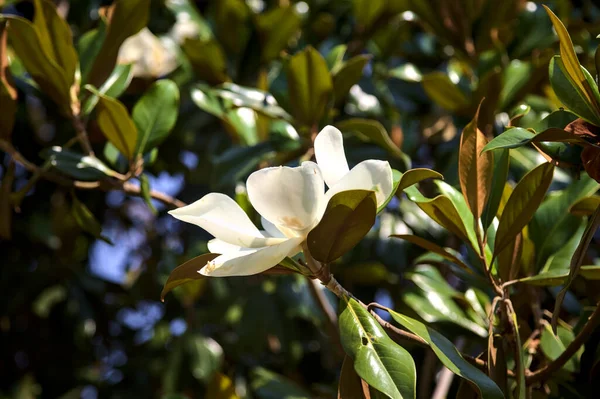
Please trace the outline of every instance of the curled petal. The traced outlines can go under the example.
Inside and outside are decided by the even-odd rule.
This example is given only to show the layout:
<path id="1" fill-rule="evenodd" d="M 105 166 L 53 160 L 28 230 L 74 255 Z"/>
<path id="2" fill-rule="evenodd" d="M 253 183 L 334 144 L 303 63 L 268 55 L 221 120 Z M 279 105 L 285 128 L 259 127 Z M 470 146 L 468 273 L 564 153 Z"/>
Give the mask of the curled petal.
<path id="1" fill-rule="evenodd" d="M 218 193 L 210 193 L 199 200 L 189 205 L 169 212 L 173 216 L 178 219 L 188 223 L 194 224 L 202 228 L 217 238 L 227 243 L 243 247 L 252 247 L 256 248 L 271 244 L 273 239 L 265 238 L 251 221 L 247 215 L 235 201 L 226 195 Z"/>
<path id="2" fill-rule="evenodd" d="M 227 253 L 219 256 L 205 265 L 198 273 L 207 276 L 219 277 L 230 276 L 242 276 L 258 274 L 275 266 L 287 256 L 294 256 L 298 251 L 298 247 L 304 239 L 300 237 L 295 237 L 282 242 L 279 244 L 268 246 L 261 248 L 243 248 L 236 252 Z"/>
<path id="3" fill-rule="evenodd" d="M 314 143 L 315 157 L 318 164 L 321 169 L 326 184 L 330 188 L 340 181 L 349 171 L 349 169 L 344 150 L 342 133 L 335 127 L 329 125 L 322 129 L 315 139 Z"/>
<path id="4" fill-rule="evenodd" d="M 324 196 L 324 183 L 318 166 L 312 162 L 305 162 L 299 167 L 273 167 L 260 170 L 251 174 L 247 181 L 247 190 L 250 201 L 259 214 L 279 228 L 283 227 L 298 232 L 306 233 L 318 222 L 319 214 Z"/>
<path id="5" fill-rule="evenodd" d="M 358 164 L 335 185 L 328 190 L 326 194 L 326 201 L 339 192 L 358 189 L 363 190 L 370 190 L 375 192 L 377 202 L 377 206 L 382 205 L 392 193 L 393 187 L 393 180 L 392 169 L 387 161 L 373 160 L 367 160 Z"/>

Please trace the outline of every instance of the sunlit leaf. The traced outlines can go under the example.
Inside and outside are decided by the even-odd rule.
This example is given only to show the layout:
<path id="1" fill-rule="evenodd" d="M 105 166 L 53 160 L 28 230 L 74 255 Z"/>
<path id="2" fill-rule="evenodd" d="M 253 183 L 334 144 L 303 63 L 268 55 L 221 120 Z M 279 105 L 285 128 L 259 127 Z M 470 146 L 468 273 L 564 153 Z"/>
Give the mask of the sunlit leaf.
<path id="1" fill-rule="evenodd" d="M 483 212 L 481 219 L 484 231 L 486 231 L 496 216 L 500 203 L 505 184 L 508 178 L 509 167 L 510 161 L 509 150 L 504 149 L 495 156 L 494 168 L 490 190 L 490 194 Z"/>
<path id="2" fill-rule="evenodd" d="M 123 94 L 128 87 L 133 77 L 132 72 L 132 64 L 125 64 L 123 65 L 117 65 L 109 77 L 98 90 L 98 92 L 110 97 L 117 98 L 122 94 Z M 98 95 L 93 94 L 88 97 L 82 108 L 83 115 L 88 115 L 98 103 Z"/>
<path id="3" fill-rule="evenodd" d="M 423 76 L 421 82 L 425 91 L 430 98 L 442 107 L 450 111 L 457 111 L 470 105 L 470 101 L 466 96 L 450 79 L 447 75 L 441 72 L 433 72 Z"/>
<path id="4" fill-rule="evenodd" d="M 232 380 L 224 374 L 218 372 L 214 374 L 207 387 L 206 396 L 207 398 L 222 399 L 237 399 L 241 398 L 236 393 L 234 384 Z"/>
<path id="5" fill-rule="evenodd" d="M 333 85 L 334 97 L 336 104 L 341 104 L 344 98 L 346 97 L 352 86 L 358 83 L 362 76 L 364 68 L 371 59 L 371 55 L 360 55 L 350 59 L 341 65 L 338 70 L 333 73 Z"/>
<path id="6" fill-rule="evenodd" d="M 426 341 L 438 358 L 449 370 L 474 384 L 483 398 L 498 399 L 503 399 L 504 395 L 495 383 L 487 375 L 465 360 L 455 346 L 444 336 L 435 330 L 416 320 L 388 309 L 388 311 L 394 320 L 402 326 Z"/>
<path id="7" fill-rule="evenodd" d="M 495 241 L 494 250 L 494 255 L 497 256 L 501 250 L 505 248 L 530 221 L 534 213 L 541 203 L 552 180 L 554 170 L 554 166 L 548 163 L 544 163 L 534 169 L 522 178 L 511 195 L 501 215 Z"/>
<path id="8" fill-rule="evenodd" d="M 173 270 L 165 283 L 161 295 L 161 300 L 164 301 L 165 296 L 176 287 L 190 281 L 203 279 L 207 277 L 200 274 L 199 270 L 203 268 L 208 262 L 216 258 L 220 254 L 207 253 L 194 258 L 184 263 Z"/>
<path id="9" fill-rule="evenodd" d="M 100 128 L 109 141 L 128 159 L 132 159 L 135 153 L 138 131 L 126 108 L 120 101 L 102 94 L 88 84 L 85 88 L 97 96 L 98 96 L 97 115 L 97 122 Z"/>
<path id="10" fill-rule="evenodd" d="M 414 362 L 410 354 L 388 337 L 383 329 L 375 319 L 355 300 L 351 298 L 344 298 L 340 301 L 339 324 L 341 341 L 345 351 L 353 359 L 355 372 L 367 383 L 392 399 L 402 399 L 415 398 L 416 392 L 416 371 Z"/>
<path id="11" fill-rule="evenodd" d="M 154 148 L 164 141 L 173 128 L 177 120 L 179 108 L 179 90 L 176 84 L 170 80 L 165 79 L 158 81 L 151 86 L 138 101 L 133 108 L 132 117 L 138 131 L 136 149 L 136 154 L 143 154 Z"/>
<path id="12" fill-rule="evenodd" d="M 356 133 L 358 137 L 374 143 L 387 151 L 397 159 L 405 160 L 406 156 L 391 139 L 384 126 L 379 121 L 356 118 L 352 118 L 336 123 L 336 126 L 343 132 L 352 132 Z"/>
<path id="13" fill-rule="evenodd" d="M 479 109 L 474 119 L 463 129 L 461 137 L 459 152 L 459 164 L 458 168 L 461 190 L 469 208 L 476 221 L 480 218 L 487 203 L 491 188 L 493 168 L 493 157 L 492 153 L 482 153 L 482 150 L 487 143 L 487 140 L 477 125 Z"/>

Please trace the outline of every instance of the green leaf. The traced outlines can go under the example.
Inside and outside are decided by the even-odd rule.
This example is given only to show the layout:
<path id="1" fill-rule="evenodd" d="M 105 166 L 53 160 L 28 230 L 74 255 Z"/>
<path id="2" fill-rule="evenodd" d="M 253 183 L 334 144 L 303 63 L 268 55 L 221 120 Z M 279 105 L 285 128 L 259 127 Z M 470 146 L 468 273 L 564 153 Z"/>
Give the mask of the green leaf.
<path id="1" fill-rule="evenodd" d="M 414 65 L 410 63 L 406 63 L 388 71 L 388 75 L 390 78 L 394 78 L 402 80 L 409 82 L 421 82 L 422 78 L 422 74 L 420 70 Z"/>
<path id="2" fill-rule="evenodd" d="M 402 175 L 400 180 L 398 184 L 397 191 L 401 192 L 410 187 L 424 180 L 429 179 L 439 179 L 443 180 L 443 176 L 439 173 L 433 170 L 425 168 L 415 168 L 409 170 Z"/>
<path id="3" fill-rule="evenodd" d="M 152 202 L 151 191 L 150 183 L 148 178 L 147 175 L 143 174 L 139 176 L 140 183 L 140 187 L 143 199 L 153 214 L 157 214 L 157 211 Z"/>
<path id="4" fill-rule="evenodd" d="M 515 188 L 508 200 L 501 215 L 496 235 L 494 247 L 494 256 L 498 256 L 501 251 L 512 242 L 515 238 L 529 222 L 538 208 L 544 198 L 546 192 L 552 181 L 554 166 L 549 163 L 544 163 L 534 169 L 522 178 Z"/>
<path id="5" fill-rule="evenodd" d="M 417 245 L 422 248 L 435 253 L 441 256 L 445 259 L 454 264 L 460 267 L 469 273 L 473 273 L 472 272 L 471 268 L 464 263 L 464 262 L 442 247 L 423 238 L 413 235 L 392 235 L 392 237 L 405 240 Z"/>
<path id="6" fill-rule="evenodd" d="M 431 99 L 442 107 L 449 111 L 457 111 L 470 105 L 470 100 L 465 95 L 450 79 L 447 75 L 441 72 L 433 72 L 423 76 L 421 82 L 426 93 Z"/>
<path id="7" fill-rule="evenodd" d="M 307 399 L 312 397 L 312 395 L 292 381 L 286 378 L 261 367 L 259 367 L 252 370 L 250 378 L 251 381 L 250 385 L 254 394 L 255 394 L 258 399 Z"/>
<path id="8" fill-rule="evenodd" d="M 532 79 L 532 75 L 535 71 L 535 69 L 531 62 L 525 62 L 517 59 L 513 59 L 503 72 L 503 85 L 500 94 L 498 109 L 504 109 L 515 100 L 516 96 Z"/>
<path id="9" fill-rule="evenodd" d="M 535 134 L 529 130 L 518 127 L 514 127 L 509 129 L 492 140 L 483 148 L 483 152 L 502 148 L 507 149 L 521 147 L 530 143 L 553 142 L 580 143 L 585 143 L 585 140 L 579 138 L 573 134 L 562 129 L 554 128 L 550 128 L 542 132 Z"/>
<path id="10" fill-rule="evenodd" d="M 112 242 L 101 234 L 102 228 L 100 224 L 96 219 L 94 215 L 85 204 L 81 202 L 73 195 L 72 198 L 73 202 L 72 211 L 73 216 L 77 223 L 83 231 L 85 231 L 89 233 L 96 238 L 100 239 L 112 245 Z"/>
<path id="11" fill-rule="evenodd" d="M 554 56 L 550 62 L 549 67 L 550 83 L 558 99 L 571 111 L 587 121 L 597 126 L 600 126 L 600 118 L 599 111 L 589 102 L 586 94 L 582 92 L 572 80 L 568 77 L 564 63 L 560 56 Z"/>
<path id="12" fill-rule="evenodd" d="M 395 145 L 389 136 L 384 126 L 379 122 L 375 120 L 362 119 L 358 118 L 352 118 L 336 123 L 336 126 L 343 132 L 354 132 L 361 140 L 372 142 L 376 144 L 387 151 L 397 159 L 406 160 L 407 156 Z"/>
<path id="13" fill-rule="evenodd" d="M 207 253 L 194 258 L 175 268 L 170 274 L 165 284 L 161 293 L 161 301 L 164 301 L 165 296 L 176 287 L 191 281 L 203 279 L 206 278 L 198 272 L 210 261 L 216 258 L 220 254 Z"/>
<path id="14" fill-rule="evenodd" d="M 487 204 L 483 212 L 481 219 L 484 231 L 487 231 L 488 227 L 492 224 L 493 220 L 496 216 L 502 197 L 505 184 L 508 179 L 508 175 L 510 162 L 510 155 L 509 150 L 505 149 L 495 156 L 494 171 L 490 191 L 490 195 L 488 199 Z"/>
<path id="15" fill-rule="evenodd" d="M 106 32 L 106 36 L 90 70 L 89 75 L 83 76 L 82 80 L 96 87 L 100 87 L 110 75 L 114 68 L 116 63 L 119 49 L 125 40 L 134 35 L 147 25 L 149 19 L 150 7 L 150 0 L 118 0 L 113 3 L 108 14 L 111 16 Z"/>
<path id="16" fill-rule="evenodd" d="M 535 212 L 529 228 L 530 236 L 535 245 L 536 251 L 536 260 L 537 266 L 535 270 L 539 270 L 546 262 L 548 257 L 564 246 L 564 245 L 579 227 L 579 218 L 569 214 L 569 209 L 580 200 L 593 194 L 600 188 L 599 184 L 584 173 L 579 180 L 574 181 L 564 190 L 556 193 L 541 204 Z"/>
<path id="17" fill-rule="evenodd" d="M 212 377 L 217 375 L 223 364 L 223 348 L 215 341 L 209 337 L 205 337 L 199 334 L 186 334 L 184 337 L 189 356 L 190 370 L 192 375 L 197 379 L 205 384 L 209 382 Z M 213 396 L 208 396 L 212 398 Z"/>
<path id="18" fill-rule="evenodd" d="M 333 73 L 333 87 L 335 103 L 340 105 L 349 92 L 352 86 L 358 83 L 362 76 L 364 67 L 365 67 L 372 57 L 371 55 L 360 55 L 355 57 L 354 57 L 342 64 L 342 66 Z"/>
<path id="19" fill-rule="evenodd" d="M 425 197 L 414 187 L 408 187 L 405 191 L 409 199 L 414 202 L 432 219 L 441 226 L 461 239 L 466 242 L 470 242 L 469 235 L 461 217 L 452 201 L 447 196 L 441 195 L 431 199 Z"/>
<path id="20" fill-rule="evenodd" d="M 430 327 L 414 319 L 391 310 L 387 309 L 392 318 L 400 325 L 427 342 L 440 361 L 451 371 L 457 375 L 471 382 L 476 387 L 482 398 L 491 399 L 503 399 L 504 395 L 498 386 L 487 375 L 465 360 L 455 346 L 445 337 Z"/>
<path id="21" fill-rule="evenodd" d="M 587 79 L 579 62 L 569 34 L 560 20 L 545 4 L 544 7 L 549 16 L 558 35 L 560 43 L 560 55 L 564 68 L 565 73 L 575 85 L 576 88 L 585 99 L 586 104 L 592 109 L 596 117 L 600 116 L 599 111 L 600 102 L 597 95 L 597 89 L 595 94 L 590 84 Z"/>
<path id="22" fill-rule="evenodd" d="M 212 38 L 208 40 L 204 40 L 192 38 L 187 38 L 182 45 L 182 49 L 188 58 L 196 74 L 200 79 L 205 81 L 210 84 L 216 84 L 226 82 L 230 80 L 227 71 L 227 59 L 218 41 Z"/>
<path id="23" fill-rule="evenodd" d="M 117 65 L 110 76 L 108 78 L 98 90 L 98 92 L 112 98 L 118 98 L 129 86 L 133 77 L 132 72 L 132 64 L 124 64 L 122 65 Z M 83 106 L 83 115 L 89 115 L 97 104 L 98 102 L 98 95 L 93 94 L 87 98 Z"/>
<path id="24" fill-rule="evenodd" d="M 354 362 L 354 369 L 360 377 L 371 386 L 393 399 L 402 399 L 415 398 L 416 380 L 416 371 L 414 362 L 409 352 L 402 348 L 388 337 L 383 329 L 375 319 L 355 300 L 351 298 L 341 298 L 340 303 L 340 311 L 339 318 L 340 338 L 344 349 Z"/>
<path id="25" fill-rule="evenodd" d="M 97 158 L 73 152 L 73 151 L 63 149 L 57 146 L 42 151 L 42 156 L 50 161 L 51 165 L 63 173 L 78 180 L 91 181 L 96 181 L 104 179 L 111 176 L 116 176 L 115 172 L 111 170 L 99 160 Z"/>
<path id="26" fill-rule="evenodd" d="M 33 24 L 39 33 L 40 43 L 42 48 L 58 66 L 62 69 L 64 78 L 69 87 L 74 83 L 76 70 L 78 62 L 78 57 L 72 42 L 72 34 L 69 26 L 66 21 L 61 18 L 57 12 L 56 7 L 53 3 L 47 0 L 34 0 L 35 10 Z"/>
<path id="27" fill-rule="evenodd" d="M 585 230 L 570 262 L 569 272 L 568 277 L 564 285 L 556 297 L 554 311 L 552 316 L 551 325 L 554 331 L 556 327 L 561 308 L 565 297 L 573 281 L 579 272 L 590 243 L 594 236 L 600 223 L 600 208 L 599 206 L 589 220 Z"/>
<path id="28" fill-rule="evenodd" d="M 302 22 L 301 16 L 298 13 L 293 5 L 289 5 L 284 7 L 277 7 L 269 10 L 256 16 L 256 25 L 262 45 L 261 50 L 261 59 L 263 63 L 267 63 L 278 58 L 282 50 L 286 48 L 290 40 L 300 27 Z"/>
<path id="29" fill-rule="evenodd" d="M 8 20 L 8 36 L 13 49 L 34 81 L 39 85 L 40 89 L 56 103 L 64 115 L 71 115 L 71 104 L 70 89 L 71 85 L 67 79 L 63 70 L 48 51 L 42 44 L 41 34 L 33 24 L 27 20 L 19 17 L 2 15 L 0 19 L 4 19 Z"/>
<path id="30" fill-rule="evenodd" d="M 556 286 L 563 285 L 569 274 L 569 269 L 555 269 L 532 276 L 519 279 L 515 282 L 541 286 Z M 600 266 L 591 265 L 589 266 L 581 266 L 580 270 L 578 275 L 588 280 L 600 280 Z"/>
<path id="31" fill-rule="evenodd" d="M 333 83 L 326 62 L 318 51 L 311 47 L 307 47 L 290 58 L 286 66 L 286 73 L 288 81 L 288 89 L 292 115 L 301 123 L 305 125 L 310 126 L 317 124 L 326 113 L 333 91 Z"/>
<path id="32" fill-rule="evenodd" d="M 540 339 L 540 347 L 542 351 L 550 361 L 557 359 L 565 350 L 567 346 L 574 338 L 573 333 L 562 326 L 559 326 L 559 332 L 556 336 L 553 332 L 551 326 L 547 323 L 544 324 Z M 562 368 L 564 370 L 571 373 L 575 372 L 577 368 L 577 357 L 573 357 L 567 361 Z M 563 342 L 562 336 L 565 338 Z"/>
<path id="33" fill-rule="evenodd" d="M 224 99 L 231 101 L 235 107 L 248 107 L 265 116 L 274 119 L 283 119 L 289 121 L 293 118 L 284 109 L 279 106 L 275 98 L 269 93 L 254 88 L 241 86 L 233 83 L 224 83 L 211 91 L 215 94 Z"/>
<path id="34" fill-rule="evenodd" d="M 226 150 L 221 154 L 212 159 L 212 162 L 214 167 L 211 180 L 216 188 L 222 188 L 242 180 L 254 170 L 259 163 L 271 154 L 275 150 L 271 142 L 262 142 L 252 146 L 234 146 Z"/>
<path id="35" fill-rule="evenodd" d="M 86 89 L 99 97 L 97 108 L 97 122 L 100 128 L 109 141 L 129 160 L 133 158 L 138 135 L 138 131 L 125 106 L 119 101 L 100 93 L 90 85 L 86 85 Z"/>
<path id="36" fill-rule="evenodd" d="M 384 12 L 386 8 L 386 0 L 355 0 L 352 2 L 353 8 L 353 15 L 357 23 L 360 27 L 361 31 L 368 31 L 371 27 Z"/>
<path id="37" fill-rule="evenodd" d="M 342 66 L 343 62 L 344 56 L 347 50 L 347 45 L 343 44 L 339 44 L 331 49 L 329 53 L 325 57 L 326 62 L 329 69 L 332 73 L 338 70 Z"/>
<path id="38" fill-rule="evenodd" d="M 98 27 L 83 34 L 80 38 L 77 44 L 77 50 L 79 55 L 80 73 L 82 77 L 87 77 L 95 60 L 101 49 L 106 36 L 106 31 L 107 25 L 105 19 L 101 17 L 98 21 Z"/>
<path id="39" fill-rule="evenodd" d="M 329 263 L 340 257 L 354 247 L 369 232 L 375 221 L 377 206 L 374 192 L 365 190 L 350 190 L 335 194 L 329 201 L 323 217 L 317 226 L 308 234 L 307 243 L 313 257 L 320 262 Z"/>
<path id="40" fill-rule="evenodd" d="M 164 141 L 173 128 L 177 120 L 179 108 L 179 90 L 176 84 L 172 80 L 164 79 L 156 82 L 150 87 L 138 101 L 133 108 L 132 117 L 138 132 L 136 147 L 136 154 L 143 154 L 156 147 Z"/>

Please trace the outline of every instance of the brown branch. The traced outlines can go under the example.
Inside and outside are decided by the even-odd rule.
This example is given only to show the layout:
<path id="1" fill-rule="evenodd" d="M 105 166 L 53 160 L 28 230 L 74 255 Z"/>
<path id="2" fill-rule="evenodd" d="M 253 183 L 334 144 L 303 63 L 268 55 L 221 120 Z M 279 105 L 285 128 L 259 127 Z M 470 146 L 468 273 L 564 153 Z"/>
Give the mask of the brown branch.
<path id="1" fill-rule="evenodd" d="M 526 384 L 529 385 L 545 380 L 550 377 L 552 373 L 559 370 L 579 349 L 588 339 L 593 332 L 600 324 L 600 304 L 597 304 L 596 308 L 580 332 L 559 357 L 542 368 L 526 376 Z"/>
<path id="2" fill-rule="evenodd" d="M 74 114 L 71 119 L 74 128 L 76 133 L 76 137 L 77 137 L 85 152 L 90 156 L 94 156 L 94 152 L 91 145 L 86 129 L 85 124 L 77 114 Z"/>
<path id="3" fill-rule="evenodd" d="M 128 182 L 118 179 L 109 178 L 102 180 L 90 182 L 73 180 L 47 170 L 34 164 L 29 161 L 7 141 L 0 139 L 0 150 L 5 152 L 11 156 L 14 161 L 20 164 L 27 170 L 59 185 L 66 187 L 70 187 L 82 190 L 89 190 L 98 189 L 104 191 L 120 190 L 129 195 L 138 196 L 142 196 L 140 187 Z M 151 190 L 150 197 L 157 200 L 170 207 L 177 208 L 185 206 L 184 202 L 159 191 Z"/>
<path id="4" fill-rule="evenodd" d="M 331 339 L 335 344 L 335 353 L 342 359 L 345 353 L 341 344 L 338 325 L 338 319 L 336 313 L 328 299 L 320 286 L 320 282 L 315 279 L 307 278 L 307 282 L 311 295 L 321 310 L 325 317 L 325 322 Z"/>

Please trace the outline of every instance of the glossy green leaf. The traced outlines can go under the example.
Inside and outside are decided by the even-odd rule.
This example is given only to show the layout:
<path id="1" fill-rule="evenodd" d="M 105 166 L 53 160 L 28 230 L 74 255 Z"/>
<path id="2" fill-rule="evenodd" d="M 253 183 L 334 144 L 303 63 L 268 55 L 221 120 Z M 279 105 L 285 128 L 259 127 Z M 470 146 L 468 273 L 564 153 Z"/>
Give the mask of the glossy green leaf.
<path id="1" fill-rule="evenodd" d="M 443 176 L 439 173 L 433 170 L 425 168 L 415 168 L 409 170 L 402 174 L 400 181 L 399 180 L 397 191 L 401 192 L 410 187 L 424 180 L 429 179 L 439 179 L 443 180 Z"/>
<path id="2" fill-rule="evenodd" d="M 231 101 L 235 107 L 247 107 L 252 109 L 261 114 L 273 119 L 277 119 L 292 120 L 291 116 L 282 108 L 278 104 L 275 98 L 269 93 L 253 88 L 241 86 L 233 83 L 224 83 L 211 91 L 215 94 L 224 99 Z"/>
<path id="3" fill-rule="evenodd" d="M 414 202 L 432 219 L 441 226 L 458 237 L 465 242 L 469 242 L 469 235 L 461 217 L 456 208 L 450 199 L 444 195 L 440 195 L 432 199 L 426 198 L 414 187 L 408 187 L 405 191 L 409 199 Z"/>
<path id="4" fill-rule="evenodd" d="M 490 190 L 490 194 L 485 208 L 484 209 L 481 220 L 485 232 L 491 224 L 496 216 L 501 200 L 505 184 L 508 179 L 508 175 L 510 162 L 510 156 L 508 148 L 496 153 L 494 164 L 494 171 Z"/>
<path id="5" fill-rule="evenodd" d="M 284 7 L 277 7 L 269 10 L 256 16 L 256 24 L 262 44 L 261 51 L 261 58 L 262 62 L 266 63 L 279 57 L 281 51 L 287 47 L 289 41 L 301 26 L 302 20 L 296 9 L 292 4 Z"/>
<path id="6" fill-rule="evenodd" d="M 311 126 L 317 123 L 326 113 L 333 91 L 333 83 L 326 63 L 324 59 L 318 51 L 311 47 L 307 47 L 290 58 L 286 66 L 286 73 L 288 81 L 288 89 L 292 115 L 301 123 Z"/>
<path id="7" fill-rule="evenodd" d="M 565 66 L 560 56 L 554 56 L 551 61 L 549 67 L 550 83 L 556 95 L 563 104 L 571 111 L 587 121 L 595 125 L 600 125 L 600 117 L 599 112 L 588 100 L 586 94 L 582 92 L 568 76 L 565 70 Z"/>
<path id="8" fill-rule="evenodd" d="M 260 367 L 252 370 L 250 377 L 250 385 L 255 396 L 259 399 L 307 399 L 313 396 L 294 382 L 282 376 Z"/>
<path id="9" fill-rule="evenodd" d="M 165 296 L 176 287 L 193 280 L 197 280 L 206 278 L 198 272 L 210 261 L 216 258 L 220 254 L 207 253 L 194 258 L 175 268 L 170 274 L 164 285 L 161 295 L 161 301 L 164 301 Z"/>
<path id="10" fill-rule="evenodd" d="M 508 200 L 501 215 L 495 241 L 494 250 L 494 256 L 496 256 L 507 246 L 508 246 L 529 222 L 544 198 L 546 192 L 552 180 L 554 170 L 554 166 L 548 163 L 544 163 L 531 171 L 520 180 Z"/>
<path id="11" fill-rule="evenodd" d="M 308 234 L 307 243 L 313 257 L 320 262 L 329 263 L 340 257 L 357 245 L 370 230 L 375 222 L 377 207 L 374 192 L 365 190 L 351 190 L 335 194 L 329 201 L 323 216 L 318 225 Z"/>
<path id="12" fill-rule="evenodd" d="M 132 64 L 124 64 L 122 65 L 117 65 L 110 76 L 98 90 L 98 92 L 109 97 L 118 98 L 129 86 L 133 77 L 132 72 Z M 98 102 L 98 95 L 93 94 L 87 98 L 82 109 L 84 115 L 90 114 Z"/>
<path id="13" fill-rule="evenodd" d="M 487 375 L 465 360 L 455 346 L 444 336 L 433 329 L 418 321 L 389 309 L 387 310 L 395 321 L 403 327 L 427 342 L 440 361 L 451 371 L 457 375 L 473 383 L 477 388 L 482 398 L 491 399 L 503 399 L 504 395 L 498 386 Z"/>
<path id="14" fill-rule="evenodd" d="M 385 128 L 379 121 L 356 118 L 351 118 L 335 124 L 343 132 L 354 132 L 358 137 L 376 144 L 387 151 L 396 158 L 404 160 L 407 156 L 392 141 Z"/>
<path id="15" fill-rule="evenodd" d="M 425 239 L 418 236 L 412 235 L 392 235 L 392 237 L 405 240 L 410 242 L 422 248 L 435 253 L 441 256 L 448 261 L 460 267 L 469 273 L 472 273 L 472 270 L 464 262 L 442 247 Z"/>
<path id="16" fill-rule="evenodd" d="M 347 45 L 343 44 L 339 44 L 330 50 L 330 52 L 326 55 L 325 59 L 330 72 L 334 72 L 338 70 L 342 66 L 344 57 L 346 53 L 347 49 Z"/>
<path id="17" fill-rule="evenodd" d="M 557 335 L 554 334 L 551 327 L 548 323 L 544 323 L 540 339 L 540 347 L 545 356 L 551 361 L 559 357 L 565 350 L 568 345 L 574 338 L 573 333 L 562 326 L 558 327 L 560 331 Z M 572 356 L 565 364 L 562 369 L 568 372 L 575 372 L 577 367 L 577 358 Z"/>
<path id="18" fill-rule="evenodd" d="M 579 218 L 568 213 L 569 209 L 580 200 L 593 194 L 600 188 L 599 184 L 588 176 L 584 174 L 579 179 L 572 182 L 566 189 L 556 193 L 541 204 L 535 213 L 530 225 L 530 236 L 534 243 L 536 248 L 536 261 L 537 265 L 536 270 L 540 270 L 550 256 L 563 246 L 573 235 L 579 227 Z"/>
<path id="19" fill-rule="evenodd" d="M 541 286 L 556 286 L 563 285 L 569 274 L 569 269 L 555 269 L 532 276 L 519 279 L 515 282 Z M 579 273 L 580 276 L 588 280 L 600 280 L 600 266 L 589 265 L 591 266 L 581 266 Z"/>
<path id="20" fill-rule="evenodd" d="M 341 67 L 333 73 L 333 87 L 335 103 L 340 105 L 349 92 L 352 86 L 358 83 L 362 76 L 364 67 L 365 67 L 372 57 L 369 55 L 360 55 L 350 59 L 344 63 L 343 63 Z"/>
<path id="21" fill-rule="evenodd" d="M 91 69 L 95 60 L 101 49 L 106 36 L 106 30 L 107 26 L 105 18 L 99 18 L 97 27 L 84 33 L 79 39 L 77 46 L 77 50 L 79 57 L 79 65 L 81 77 L 86 77 Z"/>
<path id="22" fill-rule="evenodd" d="M 179 108 L 179 90 L 176 84 L 172 80 L 164 79 L 156 82 L 150 87 L 138 101 L 133 108 L 132 117 L 138 131 L 136 150 L 136 154 L 143 154 L 154 148 L 164 141 L 173 128 L 177 120 Z"/>
<path id="23" fill-rule="evenodd" d="M 104 179 L 111 176 L 115 176 L 115 172 L 111 170 L 99 160 L 97 158 L 81 154 L 55 146 L 42 152 L 42 156 L 49 160 L 51 165 L 63 173 L 78 180 L 91 181 L 96 181 Z"/>
<path id="24" fill-rule="evenodd" d="M 138 138 L 138 131 L 126 108 L 120 101 L 102 94 L 88 84 L 85 88 L 97 96 L 98 96 L 97 115 L 96 117 L 98 125 L 106 137 L 126 158 L 131 160 L 135 154 L 136 143 Z"/>
<path id="25" fill-rule="evenodd" d="M 466 96 L 450 79 L 445 73 L 439 72 L 433 72 L 423 76 L 421 82 L 426 93 L 431 99 L 442 107 L 450 111 L 457 111 L 470 105 L 470 101 Z"/>
<path id="26" fill-rule="evenodd" d="M 600 206 L 600 196 L 596 195 L 586 197 L 574 203 L 569 209 L 569 213 L 578 216 L 588 216 L 593 214 L 596 209 Z"/>
<path id="27" fill-rule="evenodd" d="M 565 297 L 573 281 L 580 271 L 581 266 L 588 251 L 589 246 L 600 224 L 600 208 L 599 206 L 589 220 L 585 230 L 570 262 L 568 277 L 556 298 L 551 324 L 553 330 L 556 330 L 558 319 L 563 303 Z"/>
<path id="28" fill-rule="evenodd" d="M 34 0 L 35 11 L 33 23 L 39 34 L 40 42 L 42 48 L 58 66 L 62 69 L 65 80 L 69 87 L 74 83 L 76 70 L 78 62 L 78 57 L 73 45 L 71 29 L 65 20 L 60 17 L 55 6 L 51 1 L 45 0 Z"/>
<path id="29" fill-rule="evenodd" d="M 560 44 L 560 55 L 566 74 L 575 85 L 577 89 L 584 97 L 586 102 L 594 112 L 596 117 L 599 117 L 600 102 L 597 96 L 593 91 L 585 75 L 579 62 L 572 42 L 570 36 L 565 27 L 560 20 L 545 4 L 544 7 L 549 16 L 558 35 Z"/>
<path id="30" fill-rule="evenodd" d="M 87 232 L 96 238 L 100 239 L 112 245 L 112 242 L 101 234 L 102 230 L 101 224 L 97 220 L 94 215 L 85 204 L 80 201 L 73 195 L 72 198 L 73 202 L 72 211 L 73 216 L 75 220 L 82 230 Z"/>
<path id="31" fill-rule="evenodd" d="M 503 148 L 507 149 L 520 147 L 530 143 L 553 142 L 580 143 L 584 143 L 584 140 L 579 138 L 573 134 L 561 129 L 551 128 L 537 134 L 534 134 L 529 130 L 517 127 L 509 129 L 492 140 L 487 144 L 483 150 L 485 152 L 492 150 Z"/>
<path id="32" fill-rule="evenodd" d="M 42 46 L 41 34 L 32 23 L 25 19 L 19 17 L 2 15 L 0 19 L 5 19 L 9 21 L 8 27 L 9 39 L 13 49 L 17 55 L 27 71 L 43 92 L 48 96 L 57 104 L 64 115 L 71 115 L 71 109 L 70 84 L 63 70 L 52 57 L 48 50 Z"/>
<path id="33" fill-rule="evenodd" d="M 354 360 L 354 369 L 360 377 L 371 386 L 393 399 L 402 399 L 415 398 L 416 392 L 416 371 L 414 362 L 410 354 L 388 337 L 383 329 L 375 319 L 355 300 L 351 298 L 342 298 L 340 302 L 339 323 L 341 341 L 345 351 Z"/>
<path id="34" fill-rule="evenodd" d="M 119 49 L 125 40 L 134 35 L 147 25 L 149 19 L 150 5 L 150 0 L 118 0 L 113 3 L 111 11 L 109 12 L 110 20 L 106 29 L 106 36 L 90 70 L 89 75 L 83 77 L 83 81 L 96 87 L 100 87 L 110 75 L 114 68 L 116 63 Z"/>

